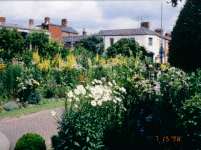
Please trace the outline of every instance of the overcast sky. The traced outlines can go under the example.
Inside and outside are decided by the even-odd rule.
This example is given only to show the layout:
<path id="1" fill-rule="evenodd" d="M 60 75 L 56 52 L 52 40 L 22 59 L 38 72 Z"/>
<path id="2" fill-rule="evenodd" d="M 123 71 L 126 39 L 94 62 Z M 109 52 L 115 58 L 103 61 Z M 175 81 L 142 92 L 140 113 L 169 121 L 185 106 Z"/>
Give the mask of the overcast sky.
<path id="1" fill-rule="evenodd" d="M 169 0 L 145 0 L 138 1 L 134 0 L 126 1 L 106 1 L 102 0 L 92 1 L 72 1 L 67 1 L 0 1 L 0 17 L 6 17 L 6 22 L 25 25 L 29 25 L 29 19 L 34 19 L 34 25 L 41 25 L 44 21 L 44 17 L 50 17 L 50 23 L 55 24 L 61 25 L 61 20 L 65 17 L 68 21 L 67 26 L 71 27 L 78 31 L 80 35 L 82 35 L 83 27 L 85 27 L 88 35 L 92 34 L 97 33 L 101 30 L 124 29 L 133 29 L 140 28 L 141 21 L 138 17 L 142 17 L 144 22 L 150 22 L 150 29 L 154 31 L 157 28 L 161 28 L 161 1 L 163 2 L 163 28 L 165 32 L 171 32 L 179 15 L 180 11 L 183 7 L 186 1 L 179 2 L 177 7 L 172 7 L 171 3 L 165 3 Z"/>

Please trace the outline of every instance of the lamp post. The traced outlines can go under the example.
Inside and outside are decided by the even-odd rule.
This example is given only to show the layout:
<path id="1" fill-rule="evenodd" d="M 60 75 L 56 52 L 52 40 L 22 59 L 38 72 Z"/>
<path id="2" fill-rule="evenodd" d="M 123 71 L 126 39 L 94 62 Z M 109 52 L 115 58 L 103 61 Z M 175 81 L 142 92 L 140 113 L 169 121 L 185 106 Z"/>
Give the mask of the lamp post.
<path id="1" fill-rule="evenodd" d="M 163 4 L 161 1 L 161 46 L 159 52 L 159 56 L 161 60 L 161 65 L 162 63 L 162 61 L 164 57 L 164 52 L 163 45 L 162 32 L 162 10 Z"/>

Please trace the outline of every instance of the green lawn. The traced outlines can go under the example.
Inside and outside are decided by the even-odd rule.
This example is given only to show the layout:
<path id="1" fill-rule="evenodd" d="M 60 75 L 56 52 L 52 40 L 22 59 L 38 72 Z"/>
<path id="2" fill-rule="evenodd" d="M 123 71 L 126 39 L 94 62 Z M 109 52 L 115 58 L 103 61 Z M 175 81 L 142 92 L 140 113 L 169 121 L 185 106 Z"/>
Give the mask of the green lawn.
<path id="1" fill-rule="evenodd" d="M 53 109 L 56 108 L 60 108 L 64 106 L 65 99 L 58 99 L 60 100 L 51 103 L 40 105 L 36 105 L 32 107 L 25 108 L 9 111 L 5 111 L 7 112 L 0 113 L 0 122 L 3 118 L 10 117 L 8 118 L 20 117 L 23 113 L 24 115 L 28 114 L 31 114 L 45 110 Z"/>

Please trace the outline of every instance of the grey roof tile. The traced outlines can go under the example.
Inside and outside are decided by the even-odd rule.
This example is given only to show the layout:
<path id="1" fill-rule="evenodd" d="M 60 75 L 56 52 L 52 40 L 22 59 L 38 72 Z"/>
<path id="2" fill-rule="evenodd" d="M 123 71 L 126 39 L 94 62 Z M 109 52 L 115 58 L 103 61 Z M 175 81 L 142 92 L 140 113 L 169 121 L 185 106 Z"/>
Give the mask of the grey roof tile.
<path id="1" fill-rule="evenodd" d="M 35 29 L 39 30 L 42 28 L 39 27 L 27 25 L 22 25 L 11 23 L 6 23 L 0 22 L 0 27 L 13 28 L 22 29 L 26 30 Z"/>
<path id="2" fill-rule="evenodd" d="M 70 32 L 79 34 L 78 31 L 75 30 L 71 27 L 62 27 L 62 31 Z"/>
<path id="3" fill-rule="evenodd" d="M 99 31 L 98 35 L 103 36 L 121 36 L 136 35 L 155 35 L 159 37 L 161 36 L 161 35 L 153 31 L 143 27 L 136 29 L 125 29 L 109 30 L 100 30 L 100 33 Z M 166 36 L 162 36 L 162 38 L 167 40 L 171 40 L 171 38 Z"/>
<path id="4" fill-rule="evenodd" d="M 63 43 L 70 42 L 79 42 L 81 38 L 82 40 L 83 36 L 68 36 L 66 37 L 62 37 Z"/>

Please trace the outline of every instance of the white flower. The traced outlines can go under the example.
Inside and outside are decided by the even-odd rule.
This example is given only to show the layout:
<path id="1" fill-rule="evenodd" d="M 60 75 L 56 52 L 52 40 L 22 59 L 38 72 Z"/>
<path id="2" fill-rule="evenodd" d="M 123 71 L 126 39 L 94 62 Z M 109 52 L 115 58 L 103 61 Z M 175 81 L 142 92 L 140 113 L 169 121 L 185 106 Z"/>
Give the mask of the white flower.
<path id="1" fill-rule="evenodd" d="M 127 111 L 125 107 L 124 106 L 124 110 Z"/>
<path id="2" fill-rule="evenodd" d="M 150 64 L 149 67 L 152 68 L 153 68 L 152 64 Z"/>
<path id="3" fill-rule="evenodd" d="M 78 95 L 80 94 L 80 90 L 79 89 L 75 89 L 74 92 L 77 96 Z"/>
<path id="4" fill-rule="evenodd" d="M 100 101 L 98 101 L 98 105 L 101 106 L 102 106 L 102 102 Z"/>
<path id="5" fill-rule="evenodd" d="M 68 95 L 67 93 L 68 97 L 73 97 L 73 92 L 71 91 L 69 91 Z"/>
<path id="6" fill-rule="evenodd" d="M 114 93 L 119 95 L 121 94 L 115 91 L 113 91 Z"/>
<path id="7" fill-rule="evenodd" d="M 116 84 L 115 80 L 112 80 L 112 81 L 114 84 L 115 86 Z"/>
<path id="8" fill-rule="evenodd" d="M 77 101 L 79 101 L 79 98 L 77 97 L 74 99 Z"/>
<path id="9" fill-rule="evenodd" d="M 113 87 L 112 86 L 112 83 L 110 82 L 108 82 L 109 86 Z"/>
<path id="10" fill-rule="evenodd" d="M 90 97 L 93 97 L 93 95 L 91 94 L 87 95 Z"/>
<path id="11" fill-rule="evenodd" d="M 93 100 L 92 102 L 91 100 L 91 105 L 94 106 L 98 105 L 95 103 L 97 102 Z"/>
<path id="12" fill-rule="evenodd" d="M 77 109 L 78 105 L 77 104 L 74 105 Z"/>
<path id="13" fill-rule="evenodd" d="M 23 90 L 28 88 L 26 87 L 22 87 Z"/>
<path id="14" fill-rule="evenodd" d="M 56 112 L 55 111 L 51 111 L 51 115 L 54 116 L 55 116 Z"/>
<path id="15" fill-rule="evenodd" d="M 92 83 L 93 84 L 95 84 L 93 80 Z"/>
<path id="16" fill-rule="evenodd" d="M 101 84 L 102 84 L 102 81 L 99 80 L 98 82 Z"/>
<path id="17" fill-rule="evenodd" d="M 126 93 L 126 89 L 123 87 L 121 87 L 120 90 L 125 93 Z"/>
<path id="18" fill-rule="evenodd" d="M 117 102 L 114 98 L 113 101 L 114 103 L 118 103 Z"/>
<path id="19" fill-rule="evenodd" d="M 67 100 L 71 102 L 72 100 L 73 99 L 69 99 Z"/>
<path id="20" fill-rule="evenodd" d="M 77 89 L 81 89 L 79 90 L 84 89 L 83 85 L 79 85 L 78 84 Z"/>
<path id="21" fill-rule="evenodd" d="M 114 98 L 118 101 L 121 101 L 121 99 L 117 97 Z"/>
<path id="22" fill-rule="evenodd" d="M 143 72 L 142 68 L 141 70 L 140 68 L 140 72 Z"/>
<path id="23" fill-rule="evenodd" d="M 84 89 L 82 89 L 81 92 L 84 96 L 86 94 L 86 90 Z"/>
<path id="24" fill-rule="evenodd" d="M 86 89 L 89 89 L 90 87 L 87 83 Z"/>

